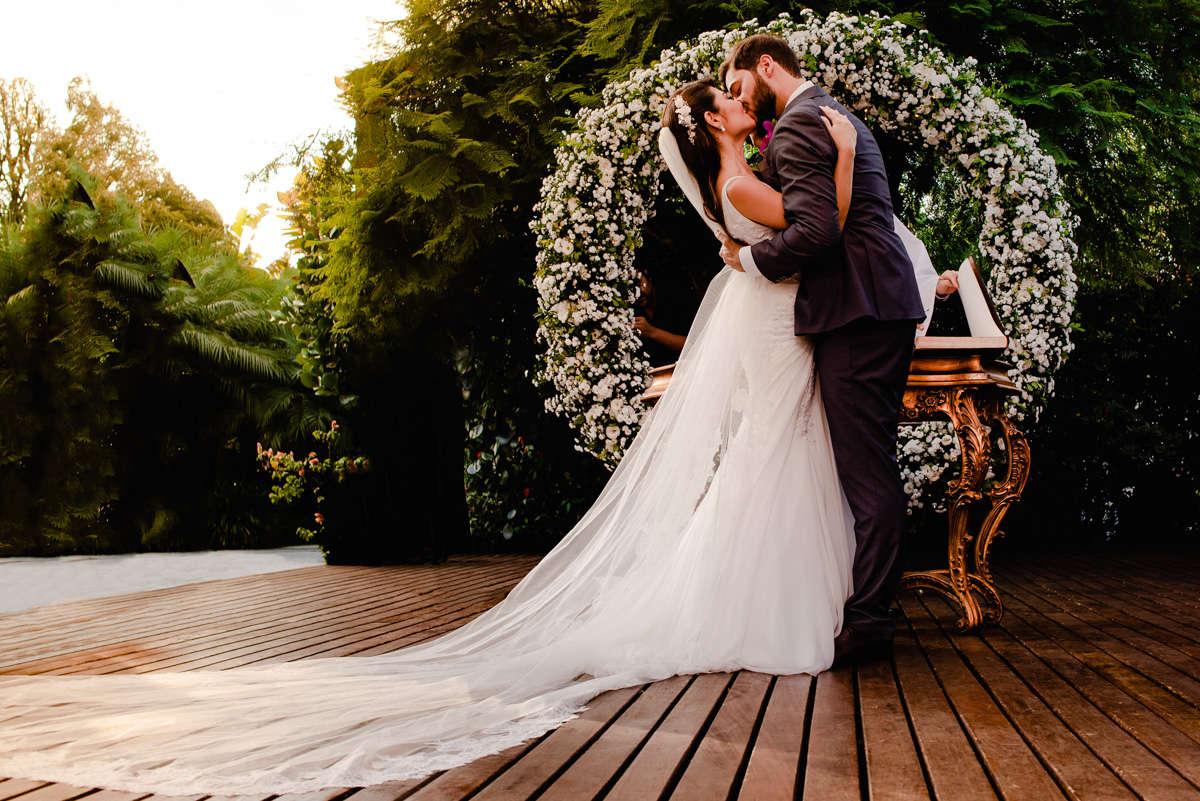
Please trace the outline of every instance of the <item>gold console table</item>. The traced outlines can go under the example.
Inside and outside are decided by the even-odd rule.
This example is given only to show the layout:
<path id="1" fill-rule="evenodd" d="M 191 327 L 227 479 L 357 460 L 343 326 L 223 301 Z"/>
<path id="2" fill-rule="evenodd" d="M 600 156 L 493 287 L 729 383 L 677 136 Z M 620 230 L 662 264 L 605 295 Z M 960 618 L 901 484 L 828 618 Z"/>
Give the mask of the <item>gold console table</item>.
<path id="1" fill-rule="evenodd" d="M 998 622 L 1004 610 L 988 564 L 991 546 L 1001 534 L 1000 525 L 1010 506 L 1020 498 L 1030 471 L 1030 450 L 1025 437 L 1004 413 L 1004 398 L 1018 390 L 1007 375 L 1007 367 L 986 354 L 1002 348 L 1005 342 L 992 338 L 962 337 L 923 337 L 918 341 L 902 403 L 901 424 L 948 418 L 955 430 L 961 450 L 961 474 L 950 482 L 947 493 L 948 529 L 948 568 L 904 573 L 899 589 L 930 589 L 943 595 L 959 608 L 958 628 L 969 632 L 985 622 Z M 985 490 L 984 483 L 992 454 L 992 425 L 998 427 L 1003 440 L 1007 464 L 997 482 Z M 980 502 L 987 506 L 978 528 L 972 526 L 971 511 Z"/>

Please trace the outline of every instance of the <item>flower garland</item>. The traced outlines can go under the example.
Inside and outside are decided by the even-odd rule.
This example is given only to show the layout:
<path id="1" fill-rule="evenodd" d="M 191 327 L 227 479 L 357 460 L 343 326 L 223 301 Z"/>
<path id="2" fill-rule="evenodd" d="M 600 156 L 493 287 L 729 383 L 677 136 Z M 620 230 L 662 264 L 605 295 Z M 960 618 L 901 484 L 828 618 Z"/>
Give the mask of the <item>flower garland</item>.
<path id="1" fill-rule="evenodd" d="M 655 144 L 664 103 L 678 85 L 712 77 L 734 42 L 763 30 L 787 38 L 810 76 L 876 130 L 893 132 L 908 145 L 931 150 L 962 179 L 963 187 L 985 210 L 978 246 L 989 289 L 1011 341 L 1005 356 L 1019 391 L 1007 408 L 1014 420 L 1035 419 L 1054 390 L 1054 374 L 1072 348 L 1069 333 L 1077 282 L 1071 265 L 1077 250 L 1071 236 L 1076 220 L 1064 204 L 1054 160 L 1039 149 L 1037 136 L 981 86 L 972 59 L 956 63 L 928 42 L 928 35 L 875 14 L 818 16 L 806 9 L 794 19 L 785 14 L 763 26 L 752 20 L 734 29 L 708 32 L 662 53 L 658 62 L 604 88 L 601 107 L 580 110 L 575 126 L 555 153 L 556 166 L 545 180 L 533 224 L 539 247 L 534 282 L 540 297 L 538 339 L 546 347 L 537 380 L 553 387 L 545 408 L 566 418 L 577 431 L 577 447 L 615 465 L 636 434 L 644 408 L 638 398 L 646 385 L 648 368 L 633 323 L 637 284 L 633 261 L 665 168 Z M 958 460 L 957 442 L 947 423 L 927 423 L 901 428 L 899 455 L 910 508 L 921 507 L 924 490 Z"/>

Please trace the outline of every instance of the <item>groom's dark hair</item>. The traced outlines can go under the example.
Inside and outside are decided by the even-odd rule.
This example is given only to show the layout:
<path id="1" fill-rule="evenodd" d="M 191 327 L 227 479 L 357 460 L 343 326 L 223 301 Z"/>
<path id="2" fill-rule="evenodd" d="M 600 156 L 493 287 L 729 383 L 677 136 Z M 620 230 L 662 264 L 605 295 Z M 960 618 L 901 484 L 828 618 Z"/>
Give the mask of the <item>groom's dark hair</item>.
<path id="1" fill-rule="evenodd" d="M 733 48 L 728 57 L 721 65 L 719 71 L 719 79 L 724 86 L 728 69 L 749 70 L 753 71 L 762 55 L 768 55 L 781 67 L 794 77 L 803 77 L 800 62 L 792 48 L 783 38 L 769 34 L 754 34 L 739 41 Z"/>

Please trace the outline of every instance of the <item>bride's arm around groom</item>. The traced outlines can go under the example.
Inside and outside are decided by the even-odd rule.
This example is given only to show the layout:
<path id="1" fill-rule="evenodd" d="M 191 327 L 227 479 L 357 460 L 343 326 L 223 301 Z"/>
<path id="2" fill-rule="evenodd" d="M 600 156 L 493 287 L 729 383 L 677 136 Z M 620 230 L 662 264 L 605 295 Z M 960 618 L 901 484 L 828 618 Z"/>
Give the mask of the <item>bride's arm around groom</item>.
<path id="1" fill-rule="evenodd" d="M 722 253 L 727 264 L 777 281 L 798 274 L 794 332 L 811 338 L 822 401 L 840 483 L 854 517 L 856 546 L 853 568 L 853 595 L 846 601 L 842 630 L 835 643 L 835 663 L 885 653 L 896 630 L 889 611 L 899 576 L 899 547 L 906 516 L 906 503 L 896 458 L 899 406 L 909 370 L 916 324 L 926 317 L 910 257 L 894 226 L 890 192 L 880 149 L 867 127 L 826 93 L 802 77 L 800 63 L 784 39 L 760 33 L 739 42 L 720 71 L 725 87 L 761 120 L 773 117 L 778 121 L 765 155 L 782 193 L 786 228 L 770 238 L 734 252 L 727 244 Z M 821 106 L 831 106 L 849 117 L 857 133 L 852 196 L 845 224 L 839 234 L 834 173 L 837 155 L 822 121 Z"/>

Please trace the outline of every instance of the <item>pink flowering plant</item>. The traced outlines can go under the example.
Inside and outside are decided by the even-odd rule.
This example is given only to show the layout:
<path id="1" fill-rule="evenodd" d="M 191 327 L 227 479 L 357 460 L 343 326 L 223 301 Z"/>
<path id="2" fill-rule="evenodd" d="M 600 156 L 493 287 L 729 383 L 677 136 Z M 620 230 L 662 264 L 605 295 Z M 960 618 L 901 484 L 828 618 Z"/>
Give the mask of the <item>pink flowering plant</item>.
<path id="1" fill-rule="evenodd" d="M 298 459 L 293 451 L 284 452 L 258 445 L 258 460 L 262 469 L 271 475 L 272 487 L 269 498 L 275 504 L 292 504 L 306 497 L 311 498 L 314 507 L 313 520 L 314 528 L 298 527 L 297 534 L 305 541 L 316 541 L 324 547 L 322 535 L 326 528 L 326 519 L 323 509 L 330 486 L 343 483 L 348 475 L 367 473 L 370 469 L 370 460 L 361 456 L 333 456 L 340 433 L 339 424 L 334 420 L 327 431 L 317 430 L 312 433 L 324 457 L 316 450 L 311 451 L 305 456 Z"/>

